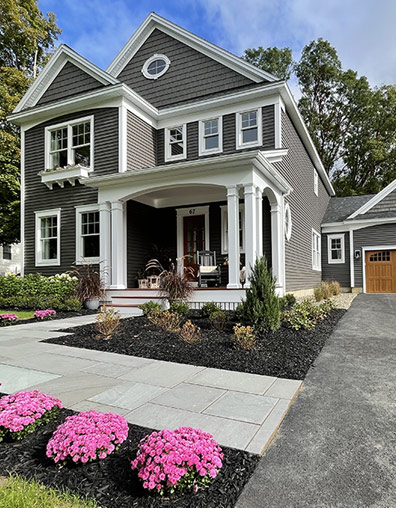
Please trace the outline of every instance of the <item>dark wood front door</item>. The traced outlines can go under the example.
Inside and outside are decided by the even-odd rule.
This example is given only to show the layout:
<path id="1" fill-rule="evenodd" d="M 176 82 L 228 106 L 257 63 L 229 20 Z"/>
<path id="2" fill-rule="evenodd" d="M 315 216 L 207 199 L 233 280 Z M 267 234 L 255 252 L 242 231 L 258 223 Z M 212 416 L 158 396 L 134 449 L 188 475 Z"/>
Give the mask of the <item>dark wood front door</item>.
<path id="1" fill-rule="evenodd" d="M 190 216 L 184 217 L 183 227 L 184 243 L 184 267 L 190 267 L 193 271 L 193 276 L 192 274 L 188 277 L 193 280 L 197 279 L 198 268 L 197 261 L 197 251 L 205 250 L 205 215 L 199 215 L 195 216 Z"/>
<path id="2" fill-rule="evenodd" d="M 396 250 L 383 250 L 381 251 L 372 251 L 366 252 L 365 267 L 366 265 L 366 293 L 396 293 Z"/>

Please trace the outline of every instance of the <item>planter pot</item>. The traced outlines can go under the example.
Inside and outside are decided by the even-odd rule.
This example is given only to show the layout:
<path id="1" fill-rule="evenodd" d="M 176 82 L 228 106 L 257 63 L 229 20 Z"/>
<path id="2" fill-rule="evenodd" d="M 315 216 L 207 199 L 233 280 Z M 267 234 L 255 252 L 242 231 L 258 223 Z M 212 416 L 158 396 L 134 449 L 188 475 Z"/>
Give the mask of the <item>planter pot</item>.
<path id="1" fill-rule="evenodd" d="M 88 299 L 84 301 L 84 305 L 86 309 L 93 310 L 97 310 L 99 307 L 100 303 L 99 299 Z"/>

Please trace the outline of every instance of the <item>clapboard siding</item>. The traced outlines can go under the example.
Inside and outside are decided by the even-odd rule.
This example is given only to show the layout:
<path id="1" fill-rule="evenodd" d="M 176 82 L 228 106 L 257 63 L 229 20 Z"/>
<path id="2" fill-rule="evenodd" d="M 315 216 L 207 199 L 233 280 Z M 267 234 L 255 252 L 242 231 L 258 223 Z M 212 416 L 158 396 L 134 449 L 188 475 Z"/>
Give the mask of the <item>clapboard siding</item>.
<path id="1" fill-rule="evenodd" d="M 104 85 L 75 65 L 68 61 L 37 103 L 37 105 L 42 105 L 62 99 L 104 87 Z"/>
<path id="2" fill-rule="evenodd" d="M 319 196 L 314 195 L 314 166 L 288 114 L 282 111 L 282 143 L 284 148 L 288 148 L 289 152 L 282 162 L 273 164 L 293 188 L 292 193 L 285 199 L 290 205 L 292 216 L 292 235 L 289 241 L 285 240 L 286 286 L 286 291 L 309 289 L 321 282 L 321 272 L 312 270 L 312 228 L 320 233 L 321 223 L 330 198 L 320 178 L 319 181 Z"/>
<path id="3" fill-rule="evenodd" d="M 322 279 L 325 281 L 338 281 L 342 287 L 351 287 L 350 274 L 350 246 L 349 231 L 340 234 L 344 234 L 344 243 L 345 253 L 344 251 L 345 263 L 328 264 L 328 234 L 322 234 Z"/>
<path id="4" fill-rule="evenodd" d="M 131 170 L 156 166 L 156 130 L 151 126 L 128 110 L 127 113 L 127 160 L 128 170 Z"/>
<path id="5" fill-rule="evenodd" d="M 136 92 L 156 107 L 160 108 L 210 95 L 214 93 L 223 92 L 254 84 L 253 81 L 188 46 L 156 28 L 121 72 L 117 79 L 126 83 Z M 156 53 L 166 55 L 171 61 L 168 71 L 158 79 L 146 79 L 142 73 L 142 68 L 145 61 Z"/>
<path id="6" fill-rule="evenodd" d="M 396 223 L 387 224 L 372 226 L 354 231 L 354 250 L 361 249 L 364 247 L 387 246 L 396 246 Z M 361 260 L 354 260 L 355 274 L 355 287 L 363 287 L 363 255 L 361 255 Z"/>
<path id="7" fill-rule="evenodd" d="M 389 216 L 396 216 L 396 189 L 386 196 L 378 203 L 372 207 L 369 211 L 362 215 L 357 216 L 356 218 L 362 218 L 366 219 L 378 217 Z"/>
<path id="8" fill-rule="evenodd" d="M 38 272 L 48 275 L 62 272 L 69 270 L 76 257 L 75 206 L 96 203 L 98 199 L 97 190 L 86 187 L 77 183 L 74 188 L 67 183 L 63 189 L 56 186 L 50 191 L 41 181 L 41 177 L 37 174 L 44 169 L 45 157 L 44 130 L 46 126 L 93 114 L 94 118 L 94 174 L 104 174 L 118 171 L 118 127 L 118 108 L 104 108 L 102 109 L 89 110 L 58 117 L 25 131 L 25 273 Z M 49 267 L 35 267 L 35 212 L 54 208 L 61 208 L 61 229 L 60 233 L 61 241 L 61 265 Z"/>

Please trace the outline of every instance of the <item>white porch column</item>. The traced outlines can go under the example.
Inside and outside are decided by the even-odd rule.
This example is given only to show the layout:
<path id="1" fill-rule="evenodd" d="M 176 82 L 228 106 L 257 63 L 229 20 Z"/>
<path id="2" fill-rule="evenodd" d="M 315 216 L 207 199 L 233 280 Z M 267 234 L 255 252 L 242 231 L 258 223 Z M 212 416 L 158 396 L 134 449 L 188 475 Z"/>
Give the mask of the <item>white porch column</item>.
<path id="1" fill-rule="evenodd" d="M 111 281 L 111 217 L 110 202 L 104 202 L 99 204 L 100 224 L 100 269 L 102 273 L 102 277 L 106 288 L 110 287 Z"/>
<path id="2" fill-rule="evenodd" d="M 245 210 L 245 255 L 246 277 L 246 281 L 244 287 L 250 287 L 249 277 L 253 267 L 254 267 L 257 255 L 257 219 L 256 215 L 257 210 L 256 197 L 256 187 L 253 185 L 246 185 L 244 188 Z"/>
<path id="3" fill-rule="evenodd" d="M 276 282 L 277 292 L 281 297 L 284 293 L 284 266 L 283 244 L 284 230 L 282 220 L 281 206 L 278 204 L 271 204 L 271 238 L 272 260 L 272 270 L 273 274 L 276 278 Z"/>
<path id="4" fill-rule="evenodd" d="M 260 258 L 263 256 L 263 207 L 262 196 L 263 194 L 261 189 L 257 187 L 256 192 L 256 226 L 257 230 L 256 237 L 256 256 Z"/>
<path id="5" fill-rule="evenodd" d="M 112 254 L 111 259 L 111 289 L 126 289 L 126 227 L 125 206 L 123 202 L 119 201 L 111 202 L 111 235 L 112 241 L 111 250 Z"/>
<path id="6" fill-rule="evenodd" d="M 239 190 L 237 186 L 231 186 L 227 188 L 227 208 L 228 230 L 228 262 L 229 280 L 227 288 L 232 289 L 241 288 L 240 279 L 240 255 L 239 232 Z"/>

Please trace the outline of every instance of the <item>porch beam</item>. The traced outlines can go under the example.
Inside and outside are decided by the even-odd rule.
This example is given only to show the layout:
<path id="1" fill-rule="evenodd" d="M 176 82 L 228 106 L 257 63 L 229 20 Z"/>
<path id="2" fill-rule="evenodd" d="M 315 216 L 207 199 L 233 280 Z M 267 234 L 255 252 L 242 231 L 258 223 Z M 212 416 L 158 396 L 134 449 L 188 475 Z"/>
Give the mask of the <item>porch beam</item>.
<path id="1" fill-rule="evenodd" d="M 229 280 L 227 288 L 232 289 L 236 289 L 241 287 L 240 278 L 240 253 L 239 230 L 239 188 L 236 186 L 231 186 L 227 188 L 227 209 L 228 231 L 228 262 Z"/>
<path id="2" fill-rule="evenodd" d="M 256 185 L 245 185 L 244 188 L 245 212 L 245 250 L 246 280 L 244 287 L 250 287 L 249 277 L 255 264 L 257 253 L 257 222 Z"/>
<path id="3" fill-rule="evenodd" d="M 127 285 L 126 282 L 126 229 L 125 206 L 123 202 L 119 201 L 115 201 L 111 203 L 111 233 L 112 241 L 111 250 L 112 254 L 111 259 L 111 289 L 125 289 Z"/>
<path id="4" fill-rule="evenodd" d="M 100 269 L 103 281 L 106 288 L 109 288 L 111 281 L 111 210 L 109 202 L 104 202 L 99 204 L 100 224 Z"/>

